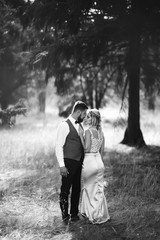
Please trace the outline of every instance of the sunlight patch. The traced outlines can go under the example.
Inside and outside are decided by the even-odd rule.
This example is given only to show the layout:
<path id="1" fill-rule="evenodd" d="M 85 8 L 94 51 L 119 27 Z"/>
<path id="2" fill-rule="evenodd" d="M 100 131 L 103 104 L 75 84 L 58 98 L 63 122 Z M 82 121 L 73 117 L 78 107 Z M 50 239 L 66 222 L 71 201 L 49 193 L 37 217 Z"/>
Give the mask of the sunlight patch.
<path id="1" fill-rule="evenodd" d="M 51 238 L 51 240 L 69 240 L 74 239 L 72 237 L 72 233 L 63 233 L 65 234 L 61 234 L 54 236 L 56 237 Z"/>
<path id="2" fill-rule="evenodd" d="M 116 146 L 116 151 L 118 152 L 127 154 L 132 152 L 135 148 L 136 147 L 130 147 L 126 145 L 120 144 Z"/>

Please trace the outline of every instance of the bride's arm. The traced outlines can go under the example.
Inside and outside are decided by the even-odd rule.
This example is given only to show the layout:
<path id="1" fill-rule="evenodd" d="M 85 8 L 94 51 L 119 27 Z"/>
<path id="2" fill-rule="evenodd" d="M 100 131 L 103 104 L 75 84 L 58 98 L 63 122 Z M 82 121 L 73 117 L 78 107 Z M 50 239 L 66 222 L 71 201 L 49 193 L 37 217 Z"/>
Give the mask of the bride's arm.
<path id="1" fill-rule="evenodd" d="M 103 160 L 104 149 L 105 147 L 105 142 L 104 133 L 103 135 L 103 139 L 102 144 L 100 149 L 100 153 Z"/>
<path id="2" fill-rule="evenodd" d="M 89 130 L 86 130 L 84 135 L 82 132 L 79 132 L 79 135 L 81 139 L 82 144 L 84 148 L 85 153 L 86 152 L 89 152 L 90 151 L 91 143 L 91 139 Z"/>
<path id="3" fill-rule="evenodd" d="M 79 132 L 79 137 L 80 135 L 81 142 L 83 146 L 84 149 L 85 145 L 85 141 L 84 136 L 84 132 L 80 127 Z"/>
<path id="4" fill-rule="evenodd" d="M 90 152 L 91 146 L 91 134 L 89 130 L 86 130 L 85 133 L 85 139 L 84 143 L 85 141 L 84 148 L 84 149 L 86 153 L 89 152 Z"/>

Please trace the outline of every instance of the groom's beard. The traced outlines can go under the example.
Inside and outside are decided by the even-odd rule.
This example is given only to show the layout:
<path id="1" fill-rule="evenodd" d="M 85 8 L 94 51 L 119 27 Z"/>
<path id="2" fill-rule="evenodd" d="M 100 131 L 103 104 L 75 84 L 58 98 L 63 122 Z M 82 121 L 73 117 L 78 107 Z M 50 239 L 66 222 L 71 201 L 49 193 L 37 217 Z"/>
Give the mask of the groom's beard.
<path id="1" fill-rule="evenodd" d="M 82 116 L 79 116 L 76 121 L 78 123 L 79 123 L 83 122 L 83 118 L 80 117 Z"/>

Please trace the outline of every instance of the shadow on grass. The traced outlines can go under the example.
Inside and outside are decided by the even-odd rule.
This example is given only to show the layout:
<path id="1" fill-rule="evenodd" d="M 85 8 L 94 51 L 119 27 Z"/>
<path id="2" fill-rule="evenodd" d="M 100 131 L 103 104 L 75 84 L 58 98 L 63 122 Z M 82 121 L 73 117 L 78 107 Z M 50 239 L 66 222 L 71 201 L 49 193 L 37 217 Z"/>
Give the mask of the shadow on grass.
<path id="1" fill-rule="evenodd" d="M 0 239 L 20 239 L 19 236 L 21 236 L 21 239 L 44 239 L 44 235 L 48 236 L 53 229 L 57 228 L 58 231 L 61 231 L 61 222 L 58 201 L 59 195 L 58 197 L 59 177 L 56 169 L 47 169 L 28 170 L 24 170 L 16 169 L 12 172 L 6 174 L 6 178 L 3 178 L 6 186 L 4 190 L 1 190 L 0 213 Z"/>
<path id="2" fill-rule="evenodd" d="M 107 178 L 109 182 L 106 192 L 107 199 L 109 203 L 109 207 L 110 213 L 113 219 L 126 226 L 125 232 L 128 239 L 156 240 L 160 239 L 160 232 L 158 226 L 160 223 L 160 209 L 159 205 L 160 191 L 160 163 L 159 159 L 160 153 L 160 146 L 155 146 L 151 145 L 140 149 L 132 148 L 123 145 L 119 145 L 116 149 L 108 149 L 105 157 L 106 173 Z"/>
<path id="3" fill-rule="evenodd" d="M 89 224 L 82 220 L 80 223 L 74 224 L 69 227 L 69 229 L 72 233 L 72 238 L 70 239 L 77 240 L 86 240 L 90 239 L 103 240 L 109 239 L 114 240 L 123 240 L 127 239 L 125 236 L 125 224 L 115 224 L 117 223 L 113 221 L 109 221 L 103 224 L 97 225 Z"/>
<path id="4" fill-rule="evenodd" d="M 150 198 L 160 198 L 160 171 L 159 173 L 160 165 L 160 146 L 155 146 L 151 145 L 140 149 L 132 148 L 123 145 L 119 145 L 116 149 L 112 150 L 108 150 L 105 163 L 108 168 L 106 168 L 106 174 L 110 181 L 110 186 L 114 188 L 114 191 L 119 189 L 127 192 L 134 195 L 134 196 L 138 195 Z M 111 190 L 112 194 L 114 192 Z"/>
<path id="5" fill-rule="evenodd" d="M 21 195 L 26 196 L 30 196 L 34 195 L 41 199 L 46 198 L 52 198 L 52 195 L 56 195 L 58 192 L 58 190 L 60 182 L 59 176 L 57 168 L 55 169 L 45 168 L 47 169 L 37 169 L 33 170 L 29 169 L 16 169 L 5 174 L 3 175 L 7 175 L 3 178 L 3 183 L 2 182 L 1 186 L 3 185 L 3 189 L 2 187 L 0 191 L 1 201 L 2 199 L 7 197 Z"/>
<path id="6" fill-rule="evenodd" d="M 82 220 L 76 224 L 72 224 L 66 227 L 62 224 L 58 200 L 59 199 L 58 188 L 59 181 L 57 169 L 46 168 L 42 170 L 38 169 L 33 171 L 34 170 L 23 171 L 18 174 L 18 170 L 11 174 L 8 174 L 8 178 L 5 179 L 8 183 L 1 200 L 1 204 L 2 210 L 0 214 L 0 236 L 5 239 L 20 239 L 17 237 L 21 235 L 21 239 L 70 239 L 107 239 L 118 240 L 125 239 L 124 234 L 125 224 L 117 224 L 111 221 L 101 225 L 94 225 L 86 223 L 86 221 Z"/>
<path id="7" fill-rule="evenodd" d="M 18 170 L 6 178 L 7 186 L 0 203 L 1 207 L 0 218 L 1 237 L 5 239 L 20 239 L 19 236 L 23 239 L 52 239 L 56 240 L 61 239 L 70 240 L 92 239 L 101 240 L 105 239 L 118 240 L 132 239 L 139 240 L 156 240 L 160 239 L 160 233 L 159 229 L 160 219 L 160 205 L 159 207 L 160 187 L 159 156 L 160 150 L 160 146 L 151 146 L 141 149 L 129 148 L 120 145 L 115 149 L 108 149 L 105 158 L 106 174 L 109 184 L 105 191 L 111 217 L 111 221 L 100 225 L 95 225 L 89 224 L 84 220 L 68 226 L 63 226 L 61 219 L 58 198 L 59 178 L 58 169 L 54 168 L 37 169 L 25 171 L 18 174 Z"/>

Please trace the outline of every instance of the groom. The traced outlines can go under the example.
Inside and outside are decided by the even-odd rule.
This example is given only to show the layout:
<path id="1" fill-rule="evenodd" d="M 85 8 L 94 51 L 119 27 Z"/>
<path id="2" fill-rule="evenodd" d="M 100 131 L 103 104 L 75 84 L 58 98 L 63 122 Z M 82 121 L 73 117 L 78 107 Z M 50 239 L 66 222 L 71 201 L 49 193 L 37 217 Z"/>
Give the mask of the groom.
<path id="1" fill-rule="evenodd" d="M 88 108 L 86 104 L 82 101 L 78 101 L 74 104 L 71 115 L 64 121 L 60 124 L 57 132 L 56 147 L 56 155 L 59 165 L 60 169 L 60 173 L 62 177 L 62 181 L 60 193 L 60 206 L 62 214 L 62 219 L 64 223 L 68 223 L 69 219 L 74 222 L 79 220 L 78 211 L 79 200 L 81 187 L 81 174 L 82 166 L 84 155 L 84 151 L 79 135 L 79 131 L 82 131 L 82 125 L 80 124 L 86 116 L 86 112 Z M 70 210 L 70 216 L 68 210 L 68 202 L 69 194 L 72 187 L 71 195 Z"/>

